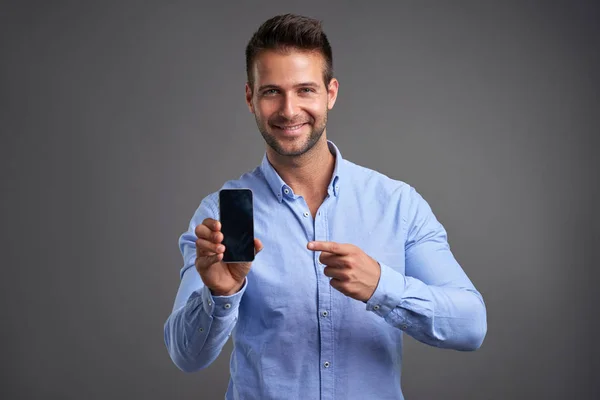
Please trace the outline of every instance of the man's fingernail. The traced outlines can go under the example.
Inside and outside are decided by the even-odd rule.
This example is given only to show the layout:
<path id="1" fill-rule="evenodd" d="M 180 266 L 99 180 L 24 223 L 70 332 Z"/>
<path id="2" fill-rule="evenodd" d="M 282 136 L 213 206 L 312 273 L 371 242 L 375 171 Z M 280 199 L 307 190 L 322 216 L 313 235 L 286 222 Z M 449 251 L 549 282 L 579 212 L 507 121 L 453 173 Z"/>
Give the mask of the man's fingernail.
<path id="1" fill-rule="evenodd" d="M 313 242 L 309 242 L 308 244 L 308 248 L 311 249 L 313 249 L 314 245 L 314 244 Z"/>

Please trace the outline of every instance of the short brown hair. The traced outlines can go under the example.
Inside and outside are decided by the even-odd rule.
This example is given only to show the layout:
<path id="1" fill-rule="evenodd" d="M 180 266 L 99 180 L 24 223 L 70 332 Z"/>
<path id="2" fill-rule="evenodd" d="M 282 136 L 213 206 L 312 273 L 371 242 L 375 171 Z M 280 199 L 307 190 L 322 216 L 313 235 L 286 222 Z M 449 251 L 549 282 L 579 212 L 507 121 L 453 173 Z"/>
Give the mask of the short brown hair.
<path id="1" fill-rule="evenodd" d="M 319 51 L 323 56 L 325 60 L 325 67 L 323 73 L 326 88 L 333 77 L 333 69 L 332 50 L 326 35 L 322 30 L 321 21 L 309 17 L 292 14 L 285 14 L 273 17 L 264 22 L 253 35 L 246 48 L 246 69 L 248 82 L 253 88 L 254 80 L 252 70 L 254 60 L 261 51 L 268 50 L 273 50 L 285 52 L 296 49 L 310 51 Z"/>

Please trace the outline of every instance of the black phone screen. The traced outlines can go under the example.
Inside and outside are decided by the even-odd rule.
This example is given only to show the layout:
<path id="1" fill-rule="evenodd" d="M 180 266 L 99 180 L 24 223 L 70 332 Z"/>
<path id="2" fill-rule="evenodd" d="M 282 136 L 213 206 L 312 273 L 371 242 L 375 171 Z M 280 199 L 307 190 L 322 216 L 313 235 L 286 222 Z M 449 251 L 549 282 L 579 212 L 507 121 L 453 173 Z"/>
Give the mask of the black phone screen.
<path id="1" fill-rule="evenodd" d="M 254 260 L 255 252 L 254 243 L 253 202 L 252 190 L 248 189 L 222 189 L 219 193 L 219 202 L 221 229 L 224 238 L 222 242 L 226 247 L 222 262 L 249 262 Z"/>

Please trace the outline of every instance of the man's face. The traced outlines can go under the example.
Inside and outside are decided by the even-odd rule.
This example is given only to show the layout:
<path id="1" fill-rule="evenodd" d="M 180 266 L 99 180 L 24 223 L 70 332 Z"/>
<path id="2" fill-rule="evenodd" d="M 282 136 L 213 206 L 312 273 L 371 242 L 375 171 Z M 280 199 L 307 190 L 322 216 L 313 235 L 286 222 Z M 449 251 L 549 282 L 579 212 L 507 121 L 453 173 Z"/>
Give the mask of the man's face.
<path id="1" fill-rule="evenodd" d="M 254 83 L 252 88 L 246 84 L 246 100 L 251 112 L 254 113 L 258 128 L 266 142 L 274 151 L 283 156 L 296 156 L 304 154 L 314 146 L 325 131 L 328 110 L 332 109 L 337 95 L 338 83 L 334 78 L 327 88 L 323 81 L 324 59 L 320 53 L 295 50 L 286 53 L 272 51 L 265 51 L 259 54 L 254 63 L 253 68 Z"/>

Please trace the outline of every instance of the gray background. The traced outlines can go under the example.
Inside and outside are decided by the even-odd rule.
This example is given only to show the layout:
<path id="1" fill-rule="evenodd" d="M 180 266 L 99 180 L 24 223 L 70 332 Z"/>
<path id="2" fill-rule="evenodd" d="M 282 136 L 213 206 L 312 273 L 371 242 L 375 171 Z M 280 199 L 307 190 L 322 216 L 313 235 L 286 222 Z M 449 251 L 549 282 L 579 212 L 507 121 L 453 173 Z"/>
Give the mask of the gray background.
<path id="1" fill-rule="evenodd" d="M 215 363 L 201 373 L 185 374 L 172 365 L 163 342 L 163 325 L 175 299 L 181 262 L 176 241 L 203 197 L 261 162 L 265 147 L 244 101 L 244 48 L 254 30 L 268 17 L 289 11 L 321 18 L 334 50 L 334 67 L 341 84 L 337 103 L 330 115 L 328 133 L 345 158 L 411 184 L 422 193 L 448 231 L 452 250 L 487 302 L 489 330 L 481 350 L 470 354 L 432 348 L 407 338 L 404 356 L 403 386 L 407 399 L 584 399 L 599 398 L 597 350 L 598 314 L 592 301 L 597 280 L 592 247 L 599 240 L 592 195 L 597 183 L 592 135 L 599 132 L 599 12 L 591 2 L 408 2 L 373 5 L 324 2 L 294 6 L 275 1 L 232 6 L 186 2 L 15 2 L 0 5 L 0 149 L 2 194 L 1 363 L 1 399 L 167 399 L 222 399 L 227 383 L 230 342 Z"/>

